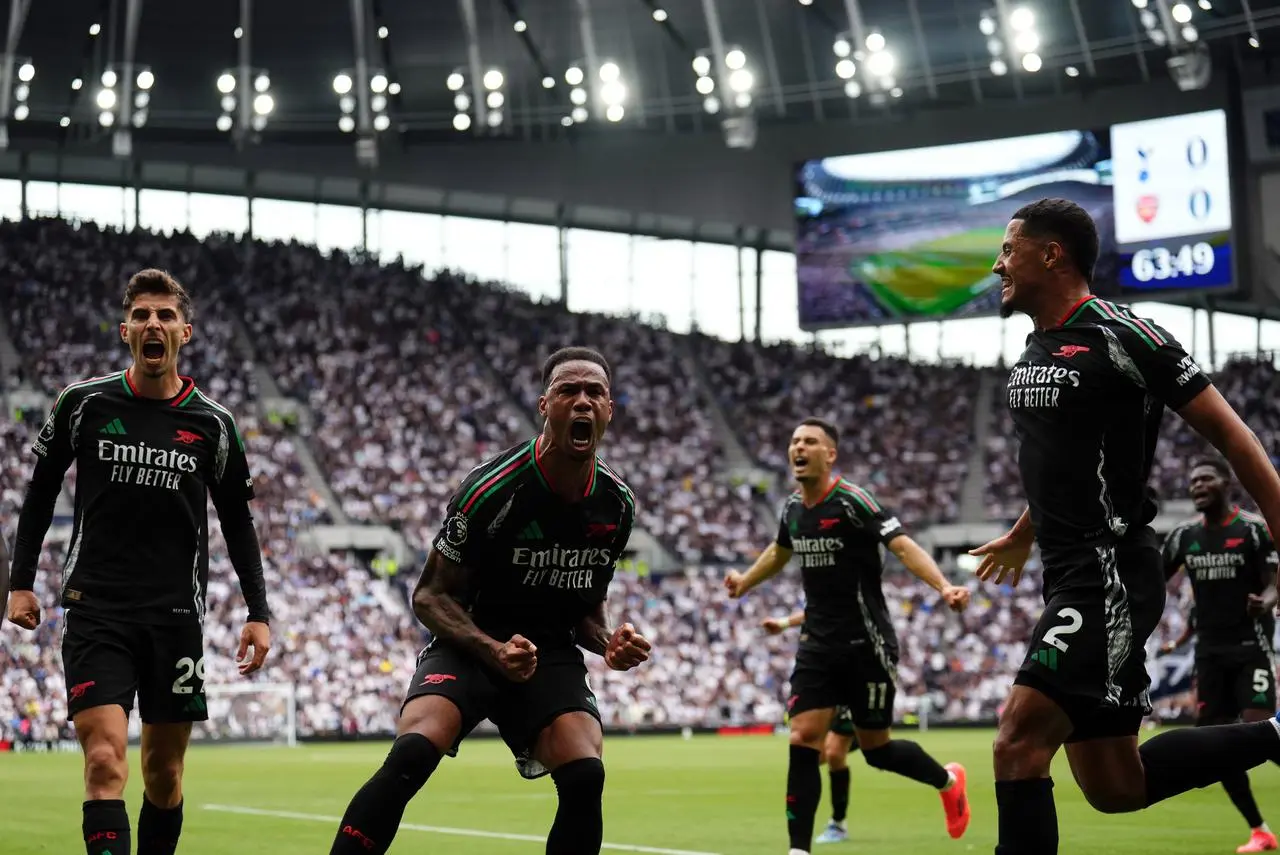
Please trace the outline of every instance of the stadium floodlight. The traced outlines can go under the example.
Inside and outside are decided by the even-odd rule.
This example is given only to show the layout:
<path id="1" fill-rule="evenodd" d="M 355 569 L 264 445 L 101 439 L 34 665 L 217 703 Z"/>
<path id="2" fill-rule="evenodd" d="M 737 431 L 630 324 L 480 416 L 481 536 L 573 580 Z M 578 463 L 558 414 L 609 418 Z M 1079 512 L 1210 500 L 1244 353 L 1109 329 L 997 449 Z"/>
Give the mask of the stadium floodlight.
<path id="1" fill-rule="evenodd" d="M 233 39 L 240 40 L 243 36 L 243 27 L 238 26 L 233 29 Z"/>
<path id="2" fill-rule="evenodd" d="M 1039 71 L 1042 66 L 1042 59 L 1037 53 L 1027 53 L 1021 58 L 1022 66 L 1027 72 L 1034 73 Z"/>
<path id="3" fill-rule="evenodd" d="M 101 30 L 101 25 L 96 22 L 90 25 L 89 32 L 89 36 L 96 36 L 100 34 Z"/>
<path id="4" fill-rule="evenodd" d="M 389 34 L 389 30 L 385 25 L 379 27 L 378 32 L 378 39 L 384 39 L 388 38 Z"/>
<path id="5" fill-rule="evenodd" d="M 1015 32 L 1022 32 L 1032 29 L 1035 25 L 1035 16 L 1032 10 L 1025 6 L 1020 6 L 1013 9 L 1009 15 L 1009 25 Z"/>
<path id="6" fill-rule="evenodd" d="M 901 87 L 895 86 L 890 89 L 890 93 L 891 97 L 896 98 L 900 98 L 904 95 L 904 91 Z"/>
<path id="7" fill-rule="evenodd" d="M 19 102 L 25 102 L 28 98 L 30 94 L 30 88 L 27 84 L 23 83 L 15 87 L 14 92 L 14 99 Z"/>
<path id="8" fill-rule="evenodd" d="M 868 50 L 874 53 L 884 50 L 886 43 L 884 36 L 878 32 L 871 32 L 866 36 L 865 43 Z"/>
<path id="9" fill-rule="evenodd" d="M 704 99 L 703 104 L 704 110 L 709 114 L 713 115 L 719 112 L 721 105 L 719 99 L 713 96 L 710 96 Z"/>
<path id="10" fill-rule="evenodd" d="M 1248 41 L 1249 47 L 1256 49 L 1260 48 L 1260 44 L 1259 39 L 1255 36 L 1251 35 Z"/>
<path id="11" fill-rule="evenodd" d="M 1038 33 L 1033 30 L 1025 30 L 1017 33 L 1014 42 L 1015 49 L 1020 53 L 1025 54 L 1033 53 L 1037 51 L 1040 45 L 1040 41 Z"/>
<path id="12" fill-rule="evenodd" d="M 517 33 L 524 33 L 527 29 L 527 24 L 522 18 L 513 22 L 513 30 Z"/>
<path id="13" fill-rule="evenodd" d="M 833 44 L 833 52 L 839 58 L 848 58 L 852 53 L 852 47 L 849 41 L 843 37 L 838 37 Z"/>
<path id="14" fill-rule="evenodd" d="M 1181 35 L 1184 41 L 1190 43 L 1195 43 L 1198 39 L 1198 30 L 1193 26 L 1188 24 L 1181 29 Z"/>
<path id="15" fill-rule="evenodd" d="M 221 99 L 220 106 L 224 112 L 230 114 L 235 110 L 237 101 L 234 96 L 227 95 Z"/>
<path id="16" fill-rule="evenodd" d="M 580 67 L 575 65 L 569 67 L 565 73 L 565 82 L 570 86 L 580 86 L 585 79 L 585 75 Z"/>
<path id="17" fill-rule="evenodd" d="M 35 75 L 35 66 L 30 62 L 25 62 L 18 68 L 18 79 L 24 83 L 28 83 L 32 81 Z"/>
<path id="18" fill-rule="evenodd" d="M 388 93 L 393 96 L 399 95 L 401 91 L 401 87 L 400 83 L 396 82 L 391 82 L 388 87 Z"/>
<path id="19" fill-rule="evenodd" d="M 709 95 L 714 91 L 715 85 L 714 80 L 710 77 L 699 77 L 695 83 L 695 88 L 698 93 L 704 95 Z"/>
<path id="20" fill-rule="evenodd" d="M 607 61 L 600 66 L 599 75 L 601 82 L 606 83 L 614 82 L 618 80 L 621 73 L 617 64 L 611 61 Z"/>
<path id="21" fill-rule="evenodd" d="M 1067 66 L 1065 70 L 1066 75 L 1069 77 L 1075 78 L 1079 76 L 1079 70 L 1074 66 Z"/>
<path id="22" fill-rule="evenodd" d="M 333 84 L 334 92 L 339 95 L 344 95 L 350 92 L 352 88 L 352 79 L 347 73 L 340 73 L 334 77 Z M 453 75 L 449 77 L 451 89 L 461 88 L 462 83 L 460 78 L 457 86 L 452 86 Z"/>
<path id="23" fill-rule="evenodd" d="M 856 70 L 856 65 L 851 59 L 842 59 L 836 65 L 835 69 L 837 76 L 842 79 L 847 80 L 855 76 Z"/>
<path id="24" fill-rule="evenodd" d="M 371 77 L 370 82 L 371 91 L 376 94 L 384 93 L 389 85 L 387 77 L 383 74 L 376 74 Z"/>
<path id="25" fill-rule="evenodd" d="M 1141 10 L 1146 9 L 1148 5 L 1148 0 L 1132 0 L 1133 5 L 1136 9 Z"/>
<path id="26" fill-rule="evenodd" d="M 812 5 L 813 0 L 799 0 L 800 5 L 804 6 L 808 6 Z"/>
<path id="27" fill-rule="evenodd" d="M 106 69 L 101 76 L 101 83 L 103 87 L 111 88 L 115 86 L 118 81 L 118 77 L 115 71 L 111 69 Z"/>
<path id="28" fill-rule="evenodd" d="M 625 110 L 621 104 L 610 104 L 606 109 L 606 119 L 611 122 L 615 123 L 619 122 L 624 118 Z"/>
<path id="29" fill-rule="evenodd" d="M 99 122 L 102 127 L 111 127 L 114 123 L 114 114 L 110 111 L 102 111 L 99 115 Z"/>
<path id="30" fill-rule="evenodd" d="M 254 82 L 254 88 L 257 93 L 265 93 L 269 91 L 270 87 L 270 79 L 268 75 L 264 73 L 256 75 Z"/>
<path id="31" fill-rule="evenodd" d="M 216 128 L 221 132 L 229 132 L 234 124 L 231 116 L 225 113 L 221 114 L 216 121 Z"/>
<path id="32" fill-rule="evenodd" d="M 668 18 L 667 12 L 661 8 L 655 8 L 652 13 L 653 20 L 660 23 L 665 22 Z"/>
<path id="33" fill-rule="evenodd" d="M 1186 24 L 1190 22 L 1192 15 L 1192 11 L 1190 7 L 1184 3 L 1179 2 L 1172 6 L 1170 10 L 1170 14 L 1174 21 L 1179 24 Z"/>
<path id="34" fill-rule="evenodd" d="M 150 96 L 148 91 L 141 91 L 135 94 L 134 103 L 135 107 L 139 109 L 146 109 L 149 105 Z"/>
<path id="35" fill-rule="evenodd" d="M 470 108 L 470 98 L 466 93 L 460 92 L 454 98 L 455 112 L 467 112 Z M 344 110 L 344 112 L 350 112 L 350 110 Z"/>
<path id="36" fill-rule="evenodd" d="M 95 102 L 100 110 L 107 111 L 111 110 L 116 106 L 117 98 L 115 91 L 105 87 L 99 90 L 95 98 Z"/>
<path id="37" fill-rule="evenodd" d="M 503 93 L 498 91 L 488 93 L 486 100 L 487 107 L 491 110 L 499 110 L 503 107 L 505 100 Z"/>
<path id="38" fill-rule="evenodd" d="M 989 37 L 994 35 L 997 30 L 997 22 L 989 15 L 984 14 L 980 19 L 979 24 L 979 29 L 982 34 Z"/>
<path id="39" fill-rule="evenodd" d="M 144 92 L 151 89 L 155 81 L 154 73 L 149 69 L 144 69 L 136 75 L 136 87 Z"/>
<path id="40" fill-rule="evenodd" d="M 732 71 L 740 70 L 744 68 L 746 64 L 746 55 L 741 49 L 735 48 L 726 53 L 724 61 L 726 66 Z"/>
<path id="41" fill-rule="evenodd" d="M 236 85 L 236 79 L 234 75 L 228 72 L 224 72 L 217 78 L 216 87 L 220 93 L 227 94 L 234 92 Z"/>
<path id="42" fill-rule="evenodd" d="M 555 78 L 549 75 L 543 77 L 541 83 L 542 87 L 549 90 L 555 87 Z"/>
<path id="43" fill-rule="evenodd" d="M 857 99 L 863 90 L 859 82 L 855 80 L 849 80 L 845 85 L 844 90 L 847 97 Z"/>
<path id="44" fill-rule="evenodd" d="M 737 92 L 734 97 L 734 103 L 737 108 L 741 110 L 745 110 L 749 108 L 752 102 L 752 98 L 750 92 Z"/>
<path id="45" fill-rule="evenodd" d="M 701 77 L 709 75 L 711 70 L 711 61 L 707 56 L 700 54 L 694 58 L 692 65 L 695 74 Z"/>
<path id="46" fill-rule="evenodd" d="M 487 112 L 486 119 L 487 125 L 492 129 L 497 129 L 503 123 L 503 115 L 501 111 L 495 110 Z"/>
<path id="47" fill-rule="evenodd" d="M 376 116 L 373 121 L 373 125 L 376 131 L 386 131 L 390 126 L 390 118 L 384 113 L 383 113 Z"/>
<path id="48" fill-rule="evenodd" d="M 260 116 L 268 116 L 274 109 L 275 105 L 273 97 L 267 93 L 261 93 L 254 97 L 253 106 L 254 113 Z"/>
<path id="49" fill-rule="evenodd" d="M 60 118 L 59 122 L 59 126 L 63 128 L 67 128 L 70 124 L 70 117 L 65 115 Z"/>
<path id="50" fill-rule="evenodd" d="M 1198 0 L 1198 4 L 1201 9 L 1205 11 L 1212 11 L 1212 5 L 1210 0 Z"/>
<path id="51" fill-rule="evenodd" d="M 571 115 L 573 120 L 579 123 L 587 121 L 588 117 L 588 113 L 585 107 L 575 107 L 572 111 Z"/>
<path id="52" fill-rule="evenodd" d="M 881 50 L 872 53 L 866 61 L 867 70 L 872 74 L 878 77 L 887 77 L 892 73 L 896 65 L 896 59 L 892 52 L 885 50 Z"/>
<path id="53" fill-rule="evenodd" d="M 504 82 L 504 77 L 501 71 L 494 69 L 490 69 L 484 75 L 482 81 L 486 89 L 493 91 L 500 89 Z"/>
<path id="54" fill-rule="evenodd" d="M 355 125 L 354 119 L 349 115 L 343 115 L 339 120 L 338 124 L 341 131 L 345 133 L 350 133 L 354 131 Z"/>
<path id="55" fill-rule="evenodd" d="M 735 70 L 730 74 L 729 81 L 729 85 L 730 89 L 737 93 L 745 93 L 750 91 L 754 85 L 754 78 L 751 72 L 743 67 Z"/>
<path id="56" fill-rule="evenodd" d="M 78 77 L 72 80 L 71 87 L 73 91 L 77 91 L 81 89 L 83 85 L 83 80 Z"/>
<path id="57" fill-rule="evenodd" d="M 994 58 L 990 64 L 990 70 L 994 76 L 1004 76 L 1008 71 L 1007 63 L 1002 58 Z"/>
<path id="58" fill-rule="evenodd" d="M 371 110 L 375 113 L 381 113 L 385 112 L 388 104 L 387 99 L 385 95 L 380 94 L 372 96 L 370 103 Z M 491 93 L 495 95 L 500 93 Z"/>
<path id="59" fill-rule="evenodd" d="M 573 119 L 569 116 L 563 116 L 561 119 L 561 125 L 566 128 L 570 127 L 574 124 Z"/>
<path id="60" fill-rule="evenodd" d="M 16 121 L 24 121 L 29 115 L 29 106 L 25 103 L 21 103 L 16 106 L 13 113 L 13 116 Z"/>

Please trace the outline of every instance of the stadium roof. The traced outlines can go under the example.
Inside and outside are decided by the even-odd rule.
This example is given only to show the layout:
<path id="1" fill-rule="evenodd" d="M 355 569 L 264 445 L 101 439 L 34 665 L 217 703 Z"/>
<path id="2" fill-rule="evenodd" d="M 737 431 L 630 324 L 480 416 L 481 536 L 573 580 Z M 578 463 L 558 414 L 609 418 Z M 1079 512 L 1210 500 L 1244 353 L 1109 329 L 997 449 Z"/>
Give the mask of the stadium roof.
<path id="1" fill-rule="evenodd" d="M 134 64 L 154 74 L 141 135 L 156 140 L 217 140 L 222 95 L 214 87 L 219 75 L 238 66 L 241 6 L 252 7 L 248 42 L 251 66 L 268 72 L 274 107 L 261 137 L 338 143 L 343 137 L 335 76 L 356 66 L 353 7 L 366 8 L 370 67 L 386 71 L 388 132 L 410 142 L 463 136 L 454 126 L 457 95 L 445 85 L 454 71 L 470 75 L 472 48 L 480 69 L 503 72 L 503 134 L 521 137 L 644 130 L 666 132 L 712 128 L 693 68 L 693 57 L 712 48 L 704 0 L 308 0 L 303 2 L 112 0 L 8 1 L 11 22 L 14 3 L 30 9 L 17 40 L 15 68 L 28 61 L 35 67 L 24 92 L 10 104 L 12 135 L 76 139 L 103 137 L 98 100 L 103 72 L 124 62 L 129 6 L 139 8 Z M 1097 88 L 1163 75 L 1170 48 L 1157 46 L 1145 30 L 1136 0 L 716 0 L 726 50 L 740 46 L 753 79 L 752 108 L 759 123 L 845 119 L 867 110 L 899 110 L 1058 93 L 1074 87 Z M 1198 42 L 1222 50 L 1248 50 L 1245 41 L 1280 23 L 1280 0 L 1185 0 L 1185 14 Z M 587 59 L 582 10 L 588 10 L 596 63 L 615 62 L 627 93 L 623 120 L 614 127 L 603 120 L 603 103 L 586 125 L 562 126 L 574 108 L 565 70 Z M 836 44 L 844 34 L 857 52 L 869 33 L 880 33 L 895 61 L 880 105 L 846 95 L 847 80 L 866 82 L 876 66 L 859 58 L 852 79 L 838 75 Z M 1007 26 L 1020 5 L 1033 11 L 1038 71 L 1023 71 L 1020 52 L 993 57 L 979 21 L 999 2 Z M 857 5 L 863 21 L 860 36 L 850 22 L 849 5 Z M 996 31 L 1010 49 L 1017 40 L 1012 29 Z M 486 137 L 479 114 L 467 136 Z M 992 59 L 1006 60 L 1007 74 L 993 74 Z M 486 94 L 467 80 L 460 94 Z M 466 7 L 474 8 L 474 28 L 467 27 Z M 1182 33 L 1185 25 L 1171 22 L 1165 32 Z M 545 75 L 555 79 L 554 89 L 542 87 Z M 1167 0 L 1149 0 L 1148 14 Z M 727 72 L 714 94 L 729 86 Z"/>

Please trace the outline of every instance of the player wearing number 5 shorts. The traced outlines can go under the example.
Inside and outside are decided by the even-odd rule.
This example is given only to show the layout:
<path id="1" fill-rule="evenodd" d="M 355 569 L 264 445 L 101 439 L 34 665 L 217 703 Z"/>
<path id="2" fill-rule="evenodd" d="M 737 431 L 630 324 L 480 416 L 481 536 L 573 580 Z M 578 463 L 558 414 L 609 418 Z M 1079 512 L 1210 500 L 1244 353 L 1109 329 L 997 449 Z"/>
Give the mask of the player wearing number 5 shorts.
<path id="1" fill-rule="evenodd" d="M 1176 527 L 1164 541 L 1165 574 L 1171 578 L 1184 570 L 1190 582 L 1195 603 L 1183 637 L 1165 647 L 1170 651 L 1195 636 L 1198 726 L 1269 719 L 1276 711 L 1273 650 L 1277 550 L 1262 518 L 1229 504 L 1230 468 L 1219 458 L 1196 460 L 1190 472 L 1189 493 L 1200 515 Z M 1246 772 L 1222 780 L 1223 787 L 1248 824 L 1251 838 L 1236 851 L 1242 853 L 1267 851 L 1279 848 L 1275 834 L 1266 826 L 1253 795 Z"/>
<path id="2" fill-rule="evenodd" d="M 1040 548 L 1045 606 L 1002 714 L 994 750 L 997 804 L 999 812 L 997 855 L 1056 855 L 1058 832 L 1050 771 L 1052 759 L 1064 745 L 1074 776 L 1090 804 L 1102 812 L 1136 811 L 1188 790 L 1214 783 L 1280 756 L 1280 723 L 1273 720 L 1165 732 L 1138 746 L 1137 730 L 1150 708 L 1144 646 L 1163 614 L 1165 583 L 1160 546 L 1151 526 L 1157 509 L 1148 481 L 1166 406 L 1222 451 L 1268 520 L 1280 523 L 1280 480 L 1260 443 L 1169 333 L 1125 307 L 1094 298 L 1089 290 L 1099 253 L 1098 229 L 1087 211 L 1065 199 L 1043 199 L 1020 208 L 1009 223 L 993 271 L 1002 281 L 1002 314 L 1025 313 L 1035 325 L 1007 381 L 1007 399 L 1019 443 L 1018 464 L 1028 507 L 1009 533 L 977 549 L 979 578 L 1017 583 L 1034 543 Z"/>
<path id="3" fill-rule="evenodd" d="M 192 335 L 192 306 L 186 290 L 166 272 L 145 269 L 132 277 L 125 291 L 119 335 L 134 357 L 129 369 L 70 385 L 59 395 L 33 446 L 36 462 L 20 514 L 14 547 L 8 617 L 16 625 L 34 631 L 43 616 L 34 588 L 37 564 L 65 474 L 74 463 L 77 473 L 73 524 L 62 575 L 62 650 L 69 713 L 85 758 L 82 832 L 88 855 L 130 853 L 131 827 L 124 800 L 128 716 L 136 697 L 143 725 L 141 739 L 143 798 L 137 825 L 137 855 L 172 855 L 182 829 L 182 768 L 192 722 L 207 719 L 202 631 L 208 567 L 207 501 L 211 498 L 249 610 L 238 653 L 242 675 L 259 670 L 269 647 L 268 610 L 259 548 L 249 507 L 254 491 L 241 438 L 232 415 L 178 373 L 178 354 Z"/>
<path id="4" fill-rule="evenodd" d="M 881 583 L 883 568 L 882 545 L 895 554 L 909 571 L 935 589 L 950 608 L 959 611 L 968 606 L 969 590 L 949 584 L 930 556 L 869 491 L 833 474 L 839 439 L 837 428 L 823 419 L 808 418 L 794 430 L 789 447 L 792 472 L 800 487 L 785 503 L 777 536 L 746 573 L 730 572 L 724 582 L 730 596 L 737 599 L 782 570 L 794 555 L 800 565 L 806 603 L 788 704 L 791 738 L 786 801 L 787 827 L 792 855 L 811 851 L 815 815 L 821 795 L 820 762 L 824 739 L 842 705 L 850 709 L 857 740 L 867 763 L 878 770 L 891 771 L 933 787 L 941 794 L 949 835 L 962 837 L 970 820 L 963 769 L 958 763 L 943 767 L 913 741 L 891 738 L 898 646 Z"/>

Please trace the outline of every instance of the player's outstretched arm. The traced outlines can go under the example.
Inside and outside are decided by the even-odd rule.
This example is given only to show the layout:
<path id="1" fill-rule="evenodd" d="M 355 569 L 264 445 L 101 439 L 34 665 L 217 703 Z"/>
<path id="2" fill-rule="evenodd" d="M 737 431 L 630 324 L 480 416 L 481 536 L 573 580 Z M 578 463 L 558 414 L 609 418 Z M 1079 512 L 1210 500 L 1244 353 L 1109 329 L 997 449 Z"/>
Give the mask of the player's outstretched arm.
<path id="1" fill-rule="evenodd" d="M 959 612 L 968 606 L 970 596 L 967 588 L 950 584 L 930 554 L 909 536 L 904 533 L 892 538 L 887 547 L 912 574 L 940 593 L 949 607 Z"/>
<path id="2" fill-rule="evenodd" d="M 1271 531 L 1280 530 L 1280 479 L 1263 445 L 1216 388 L 1209 385 L 1177 411 L 1179 416 L 1208 441 L 1227 459 L 1241 484 L 1258 506 Z"/>
<path id="3" fill-rule="evenodd" d="M 1009 532 L 970 551 L 970 555 L 983 558 L 974 574 L 984 582 L 994 577 L 995 584 L 1002 584 L 1007 575 L 1011 575 L 1011 584 L 1016 586 L 1020 580 L 1025 563 L 1028 559 L 1035 540 L 1035 532 L 1028 507 L 1023 512 Z"/>
<path id="4" fill-rule="evenodd" d="M 414 612 L 422 624 L 436 637 L 471 653 L 483 663 L 515 681 L 526 681 L 536 670 L 536 646 L 518 634 L 504 644 L 479 629 L 461 604 L 461 598 L 466 589 L 469 569 L 450 560 L 434 548 L 430 552 L 412 598 Z"/>
<path id="5" fill-rule="evenodd" d="M 742 596 L 755 587 L 780 572 L 791 559 L 792 550 L 780 545 L 775 541 L 764 550 L 746 573 L 732 571 L 726 576 L 725 586 L 731 597 L 737 598 Z"/>

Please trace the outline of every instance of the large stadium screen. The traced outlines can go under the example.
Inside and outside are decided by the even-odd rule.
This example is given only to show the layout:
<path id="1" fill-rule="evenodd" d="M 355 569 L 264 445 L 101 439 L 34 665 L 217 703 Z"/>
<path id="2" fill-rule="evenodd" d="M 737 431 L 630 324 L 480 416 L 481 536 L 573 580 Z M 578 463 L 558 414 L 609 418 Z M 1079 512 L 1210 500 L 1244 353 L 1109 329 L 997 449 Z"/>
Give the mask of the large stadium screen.
<path id="1" fill-rule="evenodd" d="M 1022 204 L 1044 197 L 1067 197 L 1087 209 L 1098 224 L 1102 252 L 1094 274 L 1094 292 L 1111 298 L 1148 299 L 1202 289 L 1227 290 L 1233 286 L 1232 211 L 1225 111 L 1211 111 L 1115 125 L 1108 130 L 1062 131 L 1013 138 L 813 160 L 799 166 L 795 198 L 799 317 L 803 329 L 988 315 L 999 311 L 999 280 L 991 271 L 1008 219 Z"/>

